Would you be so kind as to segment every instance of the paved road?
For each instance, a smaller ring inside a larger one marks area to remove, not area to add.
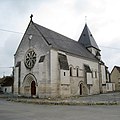
[[[109,106],[65,106],[45,105],[27,104],[21,103],[17,103],[6,101],[2,99],[0,99],[0,120],[120,120],[120,106],[113,106],[115,105]]]

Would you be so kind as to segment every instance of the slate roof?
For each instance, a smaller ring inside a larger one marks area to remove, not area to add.
[[[89,66],[90,65],[84,65],[85,71],[89,73],[91,73],[92,72]]]
[[[7,76],[2,78],[1,77],[0,82],[1,86],[12,86],[14,82],[14,81],[13,77],[9,76]]]
[[[114,66],[111,72],[111,75],[115,68],[116,68],[119,73],[120,73],[120,67],[118,66]]]
[[[74,54],[75,55],[81,56],[85,58],[91,59],[97,61],[97,60],[94,55],[89,52],[84,46],[76,41],[62,35],[49,29],[39,25],[33,22],[33,24],[42,36],[46,42],[54,48],[59,50]]]
[[[97,49],[98,50],[100,50],[95,40],[88,27],[86,23],[85,26],[80,37],[78,42],[82,44],[87,48],[88,47],[93,47]]]
[[[67,61],[67,56],[60,53],[58,53],[58,58],[60,66],[60,69],[67,70],[69,70],[68,59]]]
[[[120,67],[118,66],[114,66],[114,68],[116,68],[120,73]]]
[[[119,72],[120,72],[120,67],[116,66],[115,66]]]

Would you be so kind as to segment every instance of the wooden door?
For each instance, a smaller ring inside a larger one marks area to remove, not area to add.
[[[31,96],[36,95],[36,90],[35,81],[32,81],[31,86]]]
[[[82,95],[82,84],[80,84],[80,95]]]

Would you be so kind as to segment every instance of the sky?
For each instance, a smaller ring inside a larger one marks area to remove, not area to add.
[[[120,29],[119,31],[120,25],[120,15],[119,13],[120,9],[119,4],[120,6],[120,0],[0,0],[0,77],[10,75],[12,74],[12,68],[14,65],[14,55],[19,44],[28,25],[30,20],[30,15],[33,14],[33,20],[34,22],[50,29],[75,40],[77,41],[79,38],[84,27],[84,26],[86,22],[88,26],[99,47],[101,50],[102,59],[109,68],[110,73],[111,71],[115,65],[120,67]]]

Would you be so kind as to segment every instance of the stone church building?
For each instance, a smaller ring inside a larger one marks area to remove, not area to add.
[[[109,83],[109,74],[108,69],[104,63],[101,58],[100,50],[93,37],[86,23],[78,41],[73,40],[49,29],[37,24],[32,21],[32,16],[30,22],[26,30],[20,43],[14,56],[14,94],[30,97],[31,96],[35,96],[40,98],[53,97],[64,97],[84,95],[89,95],[102,93],[107,92],[106,83]]]

